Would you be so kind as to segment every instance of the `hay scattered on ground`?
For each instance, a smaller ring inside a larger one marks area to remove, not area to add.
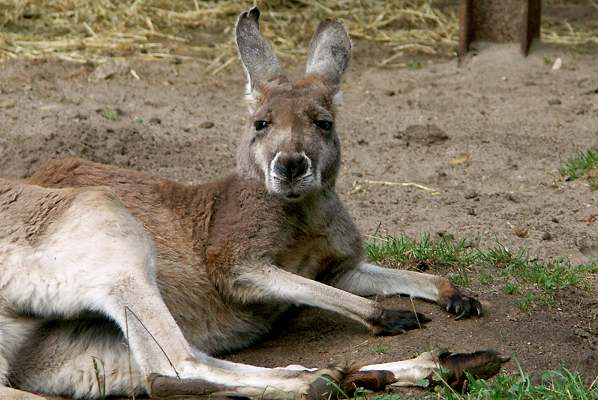
[[[253,5],[253,1],[214,0],[210,1],[192,0],[0,0],[0,59],[15,58],[35,59],[52,57],[82,63],[101,63],[111,58],[130,57],[145,59],[167,59],[180,60],[191,58],[205,63],[215,72],[224,69],[236,59],[231,30],[239,12]],[[324,17],[338,17],[348,26],[354,38],[379,43],[387,49],[389,56],[378,63],[383,66],[398,66],[405,55],[418,54],[449,56],[454,54],[458,37],[457,0],[402,0],[384,1],[362,0],[266,0],[257,2],[263,12],[265,35],[270,38],[283,58],[293,60],[304,55],[306,44],[317,23]],[[564,21],[548,21],[543,28],[544,41],[576,46],[598,41],[595,32],[573,28]]]

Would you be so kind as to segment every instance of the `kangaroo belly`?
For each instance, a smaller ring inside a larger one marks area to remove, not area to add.
[[[232,303],[224,301],[215,301],[219,297],[212,297],[194,305],[186,314],[175,313],[175,319],[189,342],[200,351],[213,355],[219,355],[229,353],[249,346],[267,335],[276,321],[289,307],[285,304],[246,304]]]

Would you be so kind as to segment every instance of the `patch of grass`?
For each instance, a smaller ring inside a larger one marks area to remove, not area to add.
[[[394,394],[390,393],[392,394],[385,394],[378,396],[372,397],[371,400],[400,400],[403,398],[398,394]]]
[[[503,292],[506,294],[510,295],[515,294],[519,292],[519,289],[517,285],[511,282],[507,282],[504,286],[503,288]]]
[[[101,115],[106,119],[111,121],[115,121],[118,117],[118,115],[117,111],[108,108],[101,110]]]
[[[388,352],[389,350],[390,349],[382,344],[377,344],[373,346],[370,351],[375,354],[384,354]]]
[[[531,375],[521,372],[517,375],[508,375],[500,374],[490,381],[470,377],[467,385],[468,393],[459,393],[446,385],[438,386],[438,394],[433,397],[439,396],[446,400],[476,400],[493,399],[544,400],[598,400],[598,387],[595,381],[593,386],[586,386],[581,376],[563,368],[558,370],[547,371],[542,374],[538,383],[534,383]]]
[[[490,274],[486,272],[480,272],[479,277],[479,282],[483,285],[491,285],[493,282],[494,284],[494,277]]]
[[[458,269],[456,273],[451,275],[448,277],[450,282],[455,285],[459,287],[469,287],[473,284],[471,280],[468,272],[462,269]]]
[[[534,292],[526,292],[522,297],[515,301],[515,306],[521,311],[525,313],[529,313],[534,310],[540,308],[553,308],[556,306],[557,302],[555,298],[551,293],[541,292],[538,293]]]
[[[593,147],[586,151],[580,151],[565,161],[560,168],[560,172],[562,176],[568,177],[571,179],[577,179],[595,167],[598,167],[598,147]]]
[[[431,239],[429,235],[425,234],[419,240],[403,236],[391,236],[370,240],[367,244],[367,254],[370,261],[399,266],[403,268],[424,269],[430,266],[437,267],[448,267],[455,268],[474,265],[479,260],[478,251],[473,243],[465,240],[455,240],[451,238],[441,238],[437,240]]]
[[[422,63],[418,61],[410,61],[406,63],[407,68],[413,70],[417,70],[422,68]]]
[[[594,264],[572,266],[568,260],[564,259],[560,259],[545,261],[530,258],[526,250],[522,248],[516,252],[512,252],[502,245],[498,245],[486,251],[479,250],[480,260],[483,264],[495,266],[503,270],[504,275],[513,278],[521,284],[530,284],[545,291],[553,291],[563,289],[569,287],[578,287],[582,286],[586,283],[583,278],[586,273],[593,273],[598,271],[598,266]]]
[[[429,235],[424,235],[418,240],[403,236],[395,237],[376,238],[367,242],[367,252],[370,260],[381,264],[410,269],[423,270],[431,268],[447,268],[455,271],[449,278],[453,284],[461,286],[470,286],[475,279],[478,283],[486,285],[492,283],[498,276],[504,281],[503,292],[507,294],[524,296],[516,301],[517,308],[527,312],[537,308],[550,308],[557,304],[556,295],[558,291],[571,287],[588,288],[587,274],[598,272],[598,265],[592,264],[571,265],[569,259],[541,260],[530,257],[526,249],[522,248],[514,252],[499,244],[487,249],[482,249],[473,242],[444,237],[433,241]],[[492,274],[487,268],[497,268],[500,274]]]

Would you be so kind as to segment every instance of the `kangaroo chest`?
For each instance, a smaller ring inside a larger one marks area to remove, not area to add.
[[[213,268],[227,270],[243,263],[261,262],[273,264],[289,272],[312,279],[320,277],[333,267],[347,261],[360,258],[362,251],[362,243],[359,233],[335,194],[303,203],[286,203],[258,189],[245,187],[216,201],[213,213],[207,234],[206,263]]]

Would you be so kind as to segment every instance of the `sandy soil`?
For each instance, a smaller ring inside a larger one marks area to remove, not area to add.
[[[499,242],[511,248],[526,246],[532,255],[543,258],[570,257],[574,263],[598,261],[598,215],[598,195],[582,180],[567,182],[557,173],[562,160],[577,150],[598,145],[598,90],[597,57],[551,48],[536,48],[528,58],[522,58],[514,46],[487,47],[458,67],[456,61],[427,63],[419,70],[386,70],[368,66],[364,58],[370,53],[357,42],[354,63],[344,84],[345,104],[339,116],[338,129],[343,142],[344,162],[337,188],[364,233],[372,233],[380,224],[380,233],[412,235],[450,233],[459,238],[478,239],[483,247]],[[200,182],[220,176],[233,168],[235,144],[243,125],[245,108],[242,102],[244,76],[239,66],[215,77],[206,74],[201,64],[134,63],[119,69],[108,80],[94,67],[61,63],[12,61],[0,65],[0,176],[27,177],[45,160],[71,155],[146,171],[181,181]],[[306,310],[281,322],[279,332],[250,349],[227,358],[271,367],[296,363],[313,366],[350,362],[375,363],[406,358],[428,349],[442,347],[461,352],[492,348],[514,357],[527,372],[563,366],[582,372],[588,380],[598,373],[598,288],[596,275],[592,291],[569,290],[559,295],[559,308],[526,314],[514,307],[515,297],[503,294],[498,284],[471,287],[485,305],[488,314],[481,318],[457,322],[434,305],[415,301],[415,307],[433,318],[427,329],[394,337],[374,338],[356,324],[319,311]],[[364,184],[365,180],[418,183],[436,189],[437,195],[412,187]],[[554,72],[544,59],[563,59],[563,68]],[[411,308],[409,299],[391,298],[383,302]],[[370,350],[378,343],[389,349],[385,354],[375,354]],[[141,79],[137,80],[128,72],[131,67]],[[512,361],[506,369],[517,370],[517,364]],[[522,229],[528,231],[527,237],[516,236]]]

